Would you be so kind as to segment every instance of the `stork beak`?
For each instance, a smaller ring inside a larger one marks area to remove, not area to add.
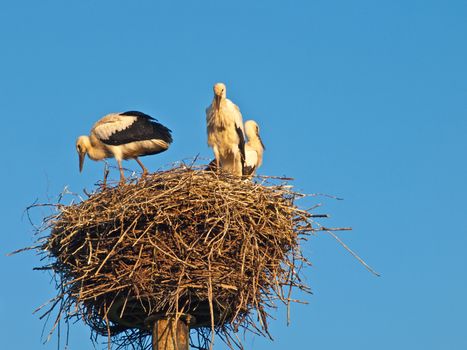
[[[221,96],[216,95],[215,98],[216,110],[219,110],[220,106],[221,98]]]
[[[263,143],[261,138],[260,138],[258,134],[258,138],[263,149],[263,150],[267,150],[266,149]]]
[[[79,153],[79,171],[82,172],[84,162],[86,154],[86,153],[82,152],[84,153]]]

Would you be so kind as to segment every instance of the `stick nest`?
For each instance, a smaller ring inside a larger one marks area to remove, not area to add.
[[[193,346],[206,347],[215,332],[232,347],[242,347],[235,334],[241,327],[269,337],[268,326],[269,313],[278,300],[288,305],[291,301],[291,290],[296,288],[309,291],[299,278],[300,269],[306,261],[299,248],[300,241],[313,231],[310,212],[295,207],[294,201],[303,195],[292,191],[287,182],[261,178],[252,181],[185,166],[178,166],[170,170],[158,172],[118,187],[99,187],[86,199],[71,205],[55,204],[56,212],[45,219],[40,231],[48,230],[48,235],[40,239],[40,245],[36,247],[52,263],[40,269],[51,269],[57,278],[58,295],[51,303],[52,307],[45,314],[59,307],[56,326],[61,319],[80,318],[97,334],[106,336],[116,344],[124,346],[141,342],[150,335],[150,321],[165,316],[185,319],[190,324]]]

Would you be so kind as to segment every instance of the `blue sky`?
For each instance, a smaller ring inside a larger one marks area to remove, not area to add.
[[[321,211],[333,215],[327,225],[351,226],[355,229],[339,236],[383,275],[379,279],[369,273],[328,235],[319,233],[303,247],[313,266],[304,272],[315,294],[304,297],[310,304],[292,307],[292,324],[287,328],[283,311],[279,311],[271,329],[275,341],[248,338],[245,344],[248,349],[281,349],[288,347],[319,349],[467,349],[467,254],[466,184],[467,174],[467,1],[262,1],[78,1],[1,1],[0,6],[0,88],[2,169],[0,176],[2,187],[2,223],[0,267],[3,279],[0,295],[0,331],[3,349],[56,349],[56,340],[42,346],[41,333],[43,324],[32,311],[55,294],[49,275],[31,270],[41,262],[32,252],[6,258],[5,253],[33,243],[32,230],[22,211],[35,200],[54,199],[66,185],[76,193],[91,187],[102,175],[102,163],[86,162],[84,172],[79,175],[74,143],[77,136],[88,132],[95,120],[110,112],[140,110],[154,116],[173,130],[174,143],[168,152],[142,160],[150,170],[193,156],[212,157],[206,142],[204,109],[211,102],[213,82],[226,82],[228,96],[241,107],[244,119],[257,119],[267,148],[261,174],[291,176],[297,189],[307,193],[329,193],[346,199],[340,202],[322,197],[306,199],[301,205],[323,204]],[[71,327],[70,350],[92,349],[88,329],[78,323]],[[138,170],[134,161],[125,165]],[[226,348],[219,341],[216,349]]]

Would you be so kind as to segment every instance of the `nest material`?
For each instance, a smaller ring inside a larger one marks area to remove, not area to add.
[[[73,205],[57,205],[57,213],[47,218],[42,229],[51,228],[50,234],[42,239],[39,250],[53,262],[43,268],[52,270],[58,278],[59,295],[52,303],[60,308],[58,319],[80,317],[98,334],[107,335],[122,345],[127,345],[150,335],[147,319],[166,315],[189,315],[191,322],[189,327],[197,331],[204,344],[192,344],[205,347],[214,331],[231,345],[235,343],[232,334],[241,327],[263,335],[268,335],[268,320],[270,309],[278,299],[288,305],[292,301],[290,291],[295,288],[309,291],[298,276],[301,266],[306,262],[299,248],[300,241],[313,231],[309,212],[295,207],[294,200],[302,196],[292,191],[287,184],[268,184],[263,181],[256,182],[194,168],[180,166],[170,170],[158,172],[138,181],[114,188],[100,188],[87,199]]]

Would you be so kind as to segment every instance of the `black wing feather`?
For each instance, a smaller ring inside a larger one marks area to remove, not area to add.
[[[242,174],[244,174],[245,162],[246,157],[245,156],[245,140],[243,132],[241,128],[237,126],[236,129],[237,134],[239,138],[239,142],[238,146],[240,151],[241,156],[242,170]]]
[[[151,120],[155,120],[154,118],[142,112],[138,111],[128,111],[121,113],[118,115],[127,116],[134,116],[142,118],[146,118]]]
[[[245,175],[249,176],[253,174],[256,168],[256,166],[244,166],[243,171],[243,175]]]
[[[164,141],[169,144],[173,141],[171,134],[171,130],[159,123],[153,118],[141,112],[135,111],[130,111],[119,114],[125,116],[133,116],[137,117],[134,123],[124,130],[114,133],[106,140],[101,140],[106,144],[115,146],[137,141],[143,141],[153,139],[159,139]]]

